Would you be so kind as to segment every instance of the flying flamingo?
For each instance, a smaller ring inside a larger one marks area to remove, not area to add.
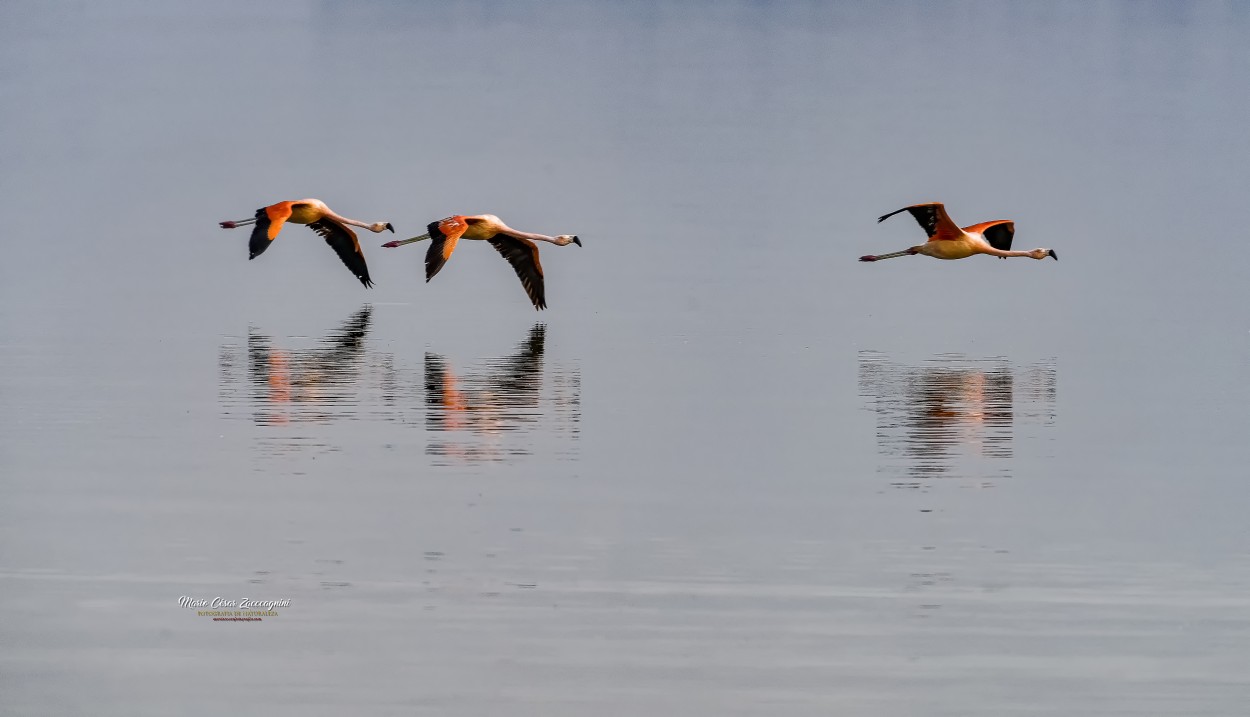
[[[537,245],[533,241],[543,241],[562,246],[572,243],[582,247],[579,237],[574,235],[561,235],[554,237],[511,229],[495,215],[462,216],[454,215],[428,225],[426,234],[408,239],[388,242],[383,247],[392,248],[428,239],[433,240],[425,258],[427,282],[438,273],[450,257],[461,238],[488,241],[512,266],[536,310],[546,309],[543,274]]]
[[[1014,230],[1014,223],[1009,220],[996,220],[972,225],[961,229],[952,221],[941,203],[926,203],[909,206],[881,216],[877,222],[904,211],[909,212],[925,230],[929,238],[928,242],[905,250],[879,255],[866,255],[859,258],[863,262],[871,262],[896,257],[921,254],[945,260],[961,259],[978,254],[985,254],[1002,258],[1013,257],[1028,257],[1041,260],[1048,256],[1058,260],[1054,250],[1042,248],[1025,251],[1010,251]]]
[[[289,222],[307,225],[326,240],[327,244],[335,251],[346,266],[367,288],[372,286],[365,259],[355,234],[347,225],[365,228],[376,233],[386,230],[394,232],[392,225],[386,221],[369,224],[337,215],[323,201],[316,199],[305,199],[297,201],[284,201],[257,210],[253,219],[220,222],[220,227],[230,229],[255,223],[249,244],[249,260],[263,253],[278,235],[284,223]]]

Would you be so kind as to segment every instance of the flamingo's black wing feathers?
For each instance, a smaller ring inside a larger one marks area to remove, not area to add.
[[[906,211],[911,214],[926,233],[929,240],[955,239],[961,235],[959,228],[949,217],[941,203],[927,203],[909,206],[884,215],[878,218],[879,223],[891,216]]]
[[[344,264],[363,285],[367,288],[371,287],[373,283],[370,278],[365,259],[357,238],[354,232],[346,226],[332,219],[326,217],[307,225],[326,240],[327,244],[335,251]]]
[[[987,242],[994,248],[1004,251],[1009,251],[1011,247],[1014,234],[1014,223],[1010,221],[1000,221],[985,228],[982,233]]]
[[[264,252],[276,237],[287,219],[291,214],[291,202],[281,202],[277,204],[261,208],[256,211],[254,228],[249,240],[249,261]]]
[[[487,241],[511,264],[536,310],[546,309],[543,273],[539,257],[538,247],[531,240],[501,235],[497,235]]]
[[[430,237],[431,244],[426,253],[426,281],[430,281],[444,266],[456,248],[459,239],[467,229],[467,225],[461,216],[453,216],[427,225],[427,233]]]
[[[270,222],[266,214],[265,209],[258,209],[255,215],[256,221],[249,242],[249,260],[254,258],[264,252],[271,243],[268,233],[270,225]]]

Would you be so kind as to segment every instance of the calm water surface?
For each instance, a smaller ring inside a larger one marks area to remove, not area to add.
[[[9,235],[0,284],[0,714],[861,715],[1243,715],[1250,700],[1250,474],[1245,446],[1250,424],[1250,267],[1238,239],[1249,152],[1250,12],[1239,3],[288,3],[280,4],[8,3],[0,7],[0,201]],[[382,250],[377,235],[361,236],[376,288],[365,291],[313,233],[292,225],[262,257],[246,261],[246,233],[215,226],[271,202],[308,196],[409,237],[447,213],[496,213],[518,229],[581,235],[585,247],[542,247],[550,310],[536,315],[509,267],[488,247],[471,241],[426,285],[420,248]],[[921,240],[906,216],[878,225],[881,213],[927,200],[943,200],[958,223],[1014,218],[1016,248],[1055,247],[1063,261],[855,262]],[[178,601],[179,597],[290,601],[259,622],[219,622]]]

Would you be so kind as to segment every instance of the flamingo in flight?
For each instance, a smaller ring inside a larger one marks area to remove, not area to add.
[[[1014,231],[1014,223],[1009,220],[997,220],[979,223],[961,229],[952,221],[941,203],[925,203],[905,207],[879,217],[879,223],[891,216],[906,211],[912,215],[926,232],[929,238],[927,243],[904,250],[880,255],[866,255],[859,258],[862,263],[903,256],[922,254],[936,258],[949,260],[966,258],[978,254],[985,254],[1002,258],[1013,257],[1027,257],[1040,260],[1048,256],[1057,260],[1057,255],[1054,250],[1042,248],[1025,251],[1010,251]]]
[[[451,256],[461,238],[487,241],[509,262],[522,284],[529,298],[538,311],[546,308],[543,273],[540,261],[538,248],[534,241],[546,241],[562,247],[571,244],[582,245],[578,235],[549,236],[512,229],[495,215],[462,216],[455,215],[428,224],[426,234],[408,239],[388,242],[383,247],[392,248],[428,239],[432,242],[426,254],[426,282],[432,279],[442,268]]]
[[[295,201],[284,201],[256,210],[254,218],[241,220],[219,222],[222,228],[230,229],[255,223],[249,243],[249,260],[263,253],[277,236],[286,222],[307,225],[326,240],[327,244],[336,252],[344,264],[367,288],[372,286],[365,259],[356,236],[348,225],[365,228],[376,233],[386,230],[395,232],[390,222],[378,222],[370,224],[340,216],[334,212],[321,200],[311,198]]]

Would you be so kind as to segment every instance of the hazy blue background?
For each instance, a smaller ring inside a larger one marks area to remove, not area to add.
[[[1234,2],[560,3],[489,2],[79,3],[0,3],[0,205],[7,231],[0,279],[0,714],[863,715],[1242,715],[1250,703],[1249,322],[1243,203],[1250,177],[1250,7]],[[291,225],[264,256],[246,261],[247,232],[216,227],[272,202],[312,196],[354,219],[392,221],[402,237],[449,213],[495,213],[520,230],[581,235],[586,247],[542,247],[550,310],[536,315],[508,266],[486,245],[466,243],[432,284],[422,282],[423,247],[383,251],[379,235],[361,236],[376,288],[365,291],[312,231]],[[1014,218],[1017,248],[1054,247],[1062,261],[910,258],[864,266],[855,257],[905,248],[924,236],[907,215],[874,223],[887,210],[943,200],[957,223]],[[262,624],[216,623],[176,604],[179,596],[292,600]]]

